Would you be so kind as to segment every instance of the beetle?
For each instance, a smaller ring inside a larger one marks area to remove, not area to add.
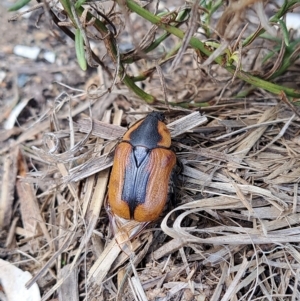
[[[151,112],[143,119],[134,124],[124,135],[122,140],[116,148],[113,165],[108,188],[108,201],[112,213],[122,218],[129,220],[134,220],[140,222],[150,222],[156,220],[163,210],[168,198],[168,194],[169,182],[173,168],[176,163],[176,155],[171,149],[171,135],[164,121],[165,117],[163,113],[159,112]]]

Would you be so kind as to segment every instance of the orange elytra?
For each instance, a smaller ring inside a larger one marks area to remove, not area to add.
[[[125,219],[132,219],[141,222],[150,222],[156,220],[163,210],[168,198],[168,191],[170,178],[173,168],[176,163],[176,157],[174,152],[170,150],[171,144],[171,138],[170,133],[164,122],[164,113],[152,112],[132,126],[125,134],[122,140],[116,148],[112,170],[109,183],[108,194],[108,201],[112,212],[118,216]]]

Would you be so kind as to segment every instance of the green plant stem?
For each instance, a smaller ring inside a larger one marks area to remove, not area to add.
[[[206,26],[210,24],[211,18],[214,12],[221,6],[223,2],[222,0],[218,0],[216,3],[211,1],[210,0],[208,4],[209,8],[204,4],[207,4],[207,1],[205,0],[204,3],[200,2],[200,5],[202,5],[208,10],[208,14],[207,12],[204,23],[205,24],[204,29],[207,37],[210,37],[211,35],[211,30],[209,26]]]
[[[284,4],[282,5],[280,9],[270,20],[270,22],[278,22],[278,20],[284,16],[287,12],[294,4],[299,3],[299,0],[285,0]],[[260,28],[257,32],[251,35],[246,39],[244,41],[242,46],[244,47],[252,43],[256,36],[260,36],[261,34],[265,33],[265,29],[264,28]]]
[[[261,88],[278,95],[283,91],[288,96],[300,98],[300,92],[293,89],[287,87],[274,84],[261,79],[241,70],[236,71],[235,66],[226,66],[226,62],[223,56],[218,56],[215,60],[216,63],[223,67],[232,74],[236,74],[237,77],[246,82],[259,88]],[[132,0],[117,0],[118,4],[122,7],[124,2],[130,10],[136,13],[142,17],[147,20],[181,39],[183,39],[185,34],[184,32],[177,28],[167,24],[164,24],[161,19],[140,6]],[[204,43],[193,36],[190,40],[190,45],[195,49],[205,55],[209,56],[213,53],[206,48]]]
[[[118,64],[118,56],[116,47],[114,39],[109,31],[103,22],[96,18],[94,26],[102,35],[106,37],[104,41],[106,47],[109,55],[114,62]],[[119,63],[119,71],[118,75],[123,81],[125,85],[137,95],[143,99],[148,103],[152,103],[155,101],[155,97],[147,93],[143,90],[138,87],[130,77],[126,74],[125,69],[122,63]],[[61,0],[62,4],[74,26],[77,26],[73,16],[69,0]],[[80,17],[85,9],[81,6],[75,9]],[[93,16],[92,14],[88,12],[87,17],[88,20],[91,20]]]
[[[170,34],[169,33],[165,33],[162,35],[150,44],[151,45],[147,47],[149,48],[144,49],[143,52],[144,53],[146,54],[150,52],[159,46],[166,38],[170,36]],[[142,57],[138,56],[136,57],[134,56],[130,56],[127,58],[122,58],[122,54],[121,56],[121,62],[125,64],[129,64],[134,62],[140,59]]]
[[[159,37],[155,40],[145,49],[143,49],[143,53],[147,53],[146,54],[157,48],[162,42],[170,36],[170,33],[166,32]],[[189,9],[185,9],[181,14],[179,14],[174,22],[175,23],[174,27],[179,27],[183,22],[187,16],[190,10]],[[121,62],[129,64],[140,59],[140,57],[139,56],[135,57],[133,56],[123,59],[122,60],[122,55],[121,58]],[[179,49],[178,47],[177,51]]]

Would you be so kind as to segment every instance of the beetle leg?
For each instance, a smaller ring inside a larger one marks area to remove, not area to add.
[[[106,198],[104,202],[104,206],[108,216],[109,220],[110,230],[111,234],[108,236],[110,237],[114,236],[117,233],[118,229],[116,223],[115,216],[111,209],[111,208],[108,203],[108,196],[106,196]]]
[[[179,179],[179,175],[183,170],[183,166],[182,162],[177,159],[175,167],[172,172],[170,177],[170,181],[168,189],[168,201],[167,203],[168,211],[171,211],[175,206],[176,208],[178,198],[179,196],[179,187],[181,186],[181,182]]]

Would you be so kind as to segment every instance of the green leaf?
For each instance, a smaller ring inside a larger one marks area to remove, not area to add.
[[[290,43],[289,42],[289,33],[285,23],[281,20],[279,20],[279,23],[282,30],[284,41],[287,47],[288,47]]]
[[[184,8],[179,11],[175,21],[177,22],[181,22],[186,21],[189,17],[189,16],[191,9],[188,7],[186,7]]]
[[[240,52],[236,51],[232,53],[228,59],[227,66],[229,66],[233,64],[234,61],[237,65],[239,62],[239,53]]]
[[[80,29],[76,29],[75,36],[75,46],[76,54],[79,65],[80,66],[82,70],[86,71],[87,67],[87,63],[85,57],[84,44],[83,37],[80,31]]]
[[[85,0],[77,0],[75,4],[75,8],[77,9],[87,1]]]
[[[23,7],[31,1],[32,0],[20,0],[18,1],[12,6],[7,10],[9,11],[16,11]]]

